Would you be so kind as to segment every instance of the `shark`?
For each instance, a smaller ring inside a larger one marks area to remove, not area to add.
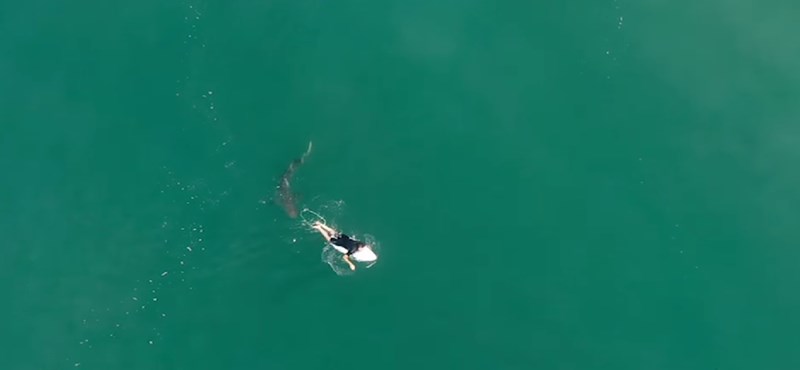
[[[291,185],[292,178],[297,170],[305,161],[310,154],[312,149],[312,143],[310,140],[307,150],[299,157],[294,159],[289,165],[287,169],[283,174],[277,188],[276,202],[282,207],[290,218],[296,218],[299,214],[296,203],[296,196],[292,190]]]

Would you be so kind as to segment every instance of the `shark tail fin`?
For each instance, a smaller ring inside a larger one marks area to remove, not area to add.
[[[306,159],[310,154],[312,150],[312,141],[309,141],[308,147],[306,151],[301,157],[301,163],[305,162]]]

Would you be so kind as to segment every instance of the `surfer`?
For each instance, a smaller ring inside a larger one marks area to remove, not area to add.
[[[349,266],[352,271],[356,269],[355,264],[351,261],[350,257],[360,262],[372,262],[377,260],[377,256],[369,245],[363,242],[356,240],[345,234],[341,233],[321,222],[317,221],[311,227],[319,232],[330,243],[333,248],[344,255],[343,259]]]
[[[291,180],[298,167],[303,164],[310,153],[312,149],[312,142],[309,142],[307,150],[302,156],[293,160],[290,164],[288,168],[284,173],[281,178],[280,184],[278,186],[277,195],[276,199],[286,212],[290,218],[295,218],[299,215],[295,201],[296,198],[291,188]]]

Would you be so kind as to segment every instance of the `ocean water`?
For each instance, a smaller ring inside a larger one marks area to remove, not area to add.
[[[512,1],[145,1],[133,2],[6,2],[0,5],[0,235],[0,316],[0,369],[465,369],[795,369],[800,367],[798,244],[800,132],[800,49],[790,36],[799,33],[795,3],[624,1],[534,2]],[[302,153],[311,140],[315,147],[292,181],[300,206],[313,210],[344,232],[377,241],[381,258],[376,265],[340,277],[322,260],[323,240],[275,204],[274,189],[290,162]]]

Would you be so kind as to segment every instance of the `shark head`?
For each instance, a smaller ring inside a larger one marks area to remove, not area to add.
[[[298,215],[298,211],[296,207],[295,207],[293,203],[289,204],[287,204],[286,208],[286,212],[289,217],[292,218],[296,218]]]

